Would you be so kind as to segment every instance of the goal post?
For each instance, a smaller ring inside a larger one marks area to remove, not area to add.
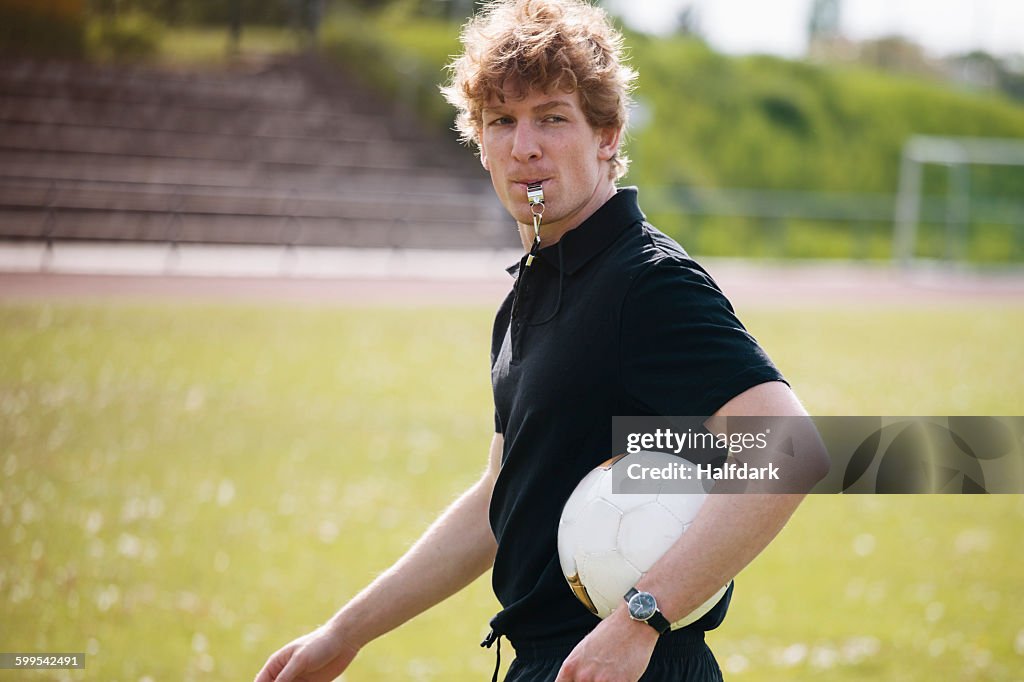
[[[1024,166],[1024,140],[999,138],[949,137],[915,135],[907,140],[902,150],[898,192],[895,205],[893,239],[893,259],[904,267],[913,263],[917,239],[917,229],[920,218],[923,169],[924,164],[946,165],[949,170],[949,187],[945,209],[947,231],[946,256],[950,259],[962,259],[967,227],[970,222],[970,186],[968,169],[970,165]]]

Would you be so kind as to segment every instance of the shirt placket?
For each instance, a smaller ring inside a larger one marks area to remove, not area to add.
[[[525,266],[525,259],[521,265],[515,287],[515,292],[510,319],[510,324],[512,363],[518,363],[522,356],[523,346],[527,329],[536,312],[539,298],[542,291],[542,280],[546,279],[543,265],[540,259],[536,259],[530,267]]]

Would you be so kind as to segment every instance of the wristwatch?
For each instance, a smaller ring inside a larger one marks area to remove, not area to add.
[[[657,602],[654,596],[648,592],[638,591],[634,586],[624,595],[629,615],[634,620],[644,622],[653,628],[661,635],[670,629],[670,623],[658,609]]]

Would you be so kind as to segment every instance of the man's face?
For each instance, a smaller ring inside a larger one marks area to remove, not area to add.
[[[577,92],[567,93],[554,88],[551,92],[529,91],[524,97],[512,98],[513,92],[506,90],[505,103],[494,98],[483,108],[481,136],[481,162],[491,175],[492,183],[501,202],[520,225],[532,227],[531,211],[527,198],[527,185],[538,181],[543,185],[545,204],[541,234],[545,246],[560,238],[565,232],[576,227],[608,200],[615,190],[608,162],[617,151],[620,131],[613,129],[596,130],[586,121]]]

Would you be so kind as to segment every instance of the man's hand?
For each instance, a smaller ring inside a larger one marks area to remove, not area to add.
[[[487,468],[479,480],[450,506],[401,559],[346,604],[326,624],[286,645],[270,656],[254,682],[326,682],[339,676],[349,665],[363,646],[402,624],[466,586],[493,565],[497,543],[488,521],[488,506],[500,465],[503,443],[502,435],[496,433],[492,439]]]
[[[584,638],[574,649],[564,662],[554,682],[637,682],[646,670],[659,634],[649,625],[630,619],[624,603]]]
[[[337,678],[349,665],[360,649],[345,642],[337,633],[333,632],[325,625],[286,645],[271,656],[255,679],[256,682],[328,682]]]

